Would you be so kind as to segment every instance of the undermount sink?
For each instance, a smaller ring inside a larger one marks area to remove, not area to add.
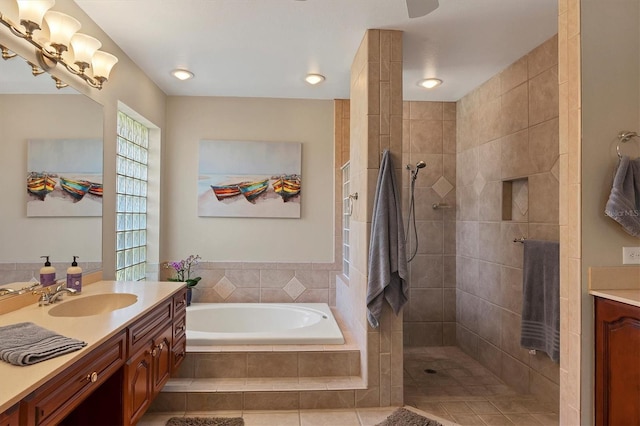
[[[55,306],[48,311],[48,314],[55,317],[82,317],[103,314],[127,307],[133,304],[137,301],[137,295],[128,293],[108,293],[104,294],[98,294],[67,301]]]

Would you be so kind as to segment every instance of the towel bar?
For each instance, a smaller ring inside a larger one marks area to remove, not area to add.
[[[635,137],[640,137],[637,132],[631,131],[622,131],[617,136],[619,141],[616,146],[616,151],[619,158],[623,157],[620,151],[620,144],[628,142],[630,140]]]

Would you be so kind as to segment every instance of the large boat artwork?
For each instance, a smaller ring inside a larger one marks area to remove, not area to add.
[[[276,175],[269,178],[255,181],[244,181],[236,183],[220,185],[210,185],[213,192],[218,201],[221,201],[242,195],[249,202],[254,204],[259,200],[260,196],[268,191],[269,187],[269,181],[272,180],[271,186],[273,191],[281,197],[284,203],[295,197],[299,196],[301,189],[301,177],[297,174],[286,174],[284,175]]]
[[[85,180],[79,180],[63,177],[56,174],[43,172],[29,172],[27,176],[27,189],[28,193],[44,201],[46,196],[56,188],[58,183],[62,191],[70,196],[74,202],[79,201],[88,193],[98,197],[102,197],[103,191],[103,185],[100,183],[92,182]]]

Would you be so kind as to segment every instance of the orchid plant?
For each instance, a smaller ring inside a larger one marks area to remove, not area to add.
[[[185,259],[175,262],[169,262],[164,266],[167,268],[171,268],[175,271],[176,275],[174,278],[169,278],[168,281],[180,282],[184,282],[187,284],[187,288],[191,288],[196,286],[201,279],[201,277],[197,277],[191,278],[192,269],[198,264],[201,257],[198,255],[191,255]]]

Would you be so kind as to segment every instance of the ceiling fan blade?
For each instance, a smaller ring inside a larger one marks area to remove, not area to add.
[[[406,0],[407,7],[408,13],[409,18],[416,18],[424,16],[432,12],[439,7],[439,0]]]

